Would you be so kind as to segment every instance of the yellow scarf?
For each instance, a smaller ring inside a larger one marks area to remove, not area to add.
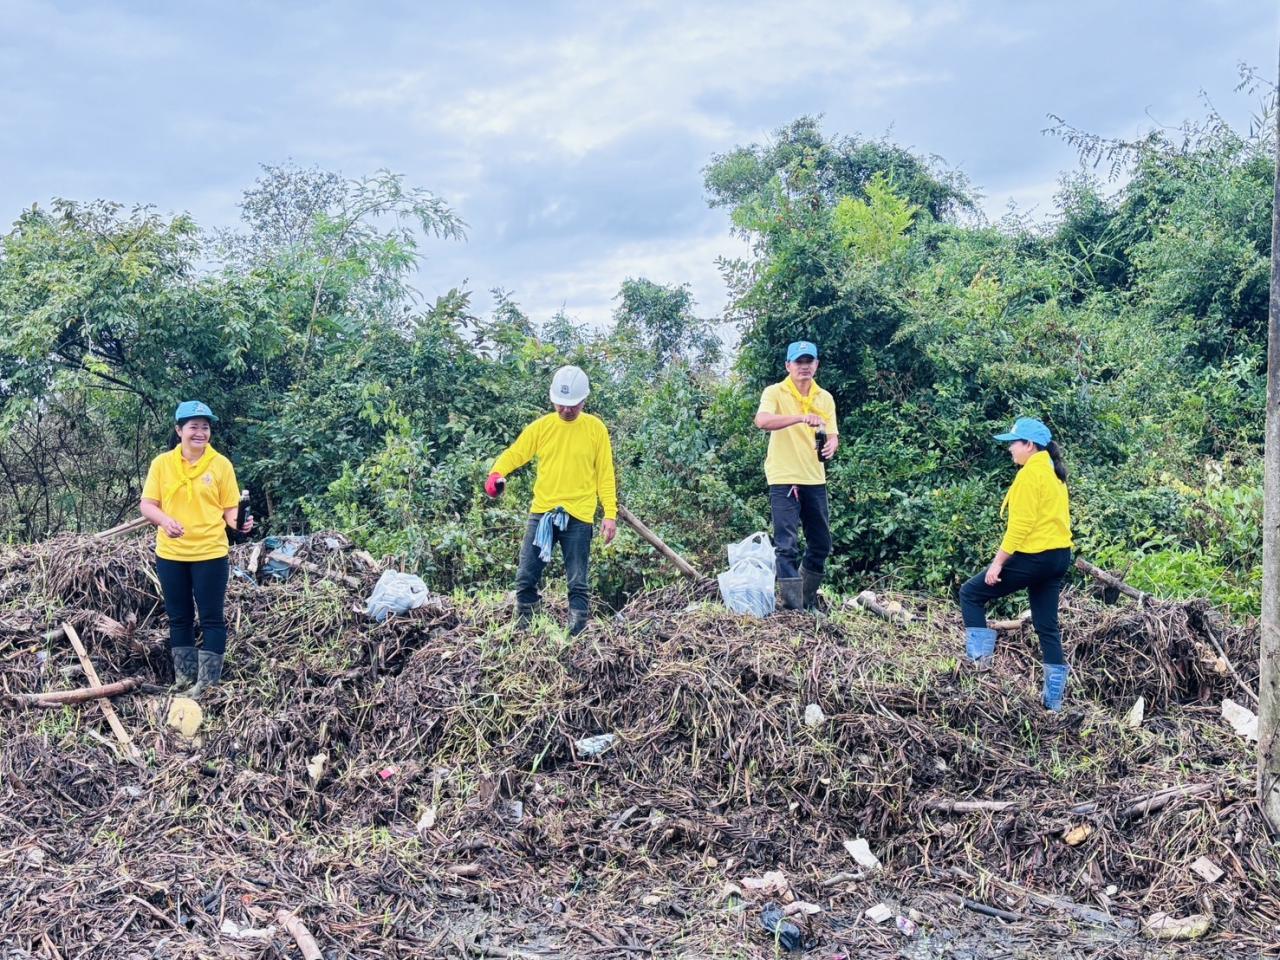
[[[820,390],[816,381],[812,381],[810,390],[807,396],[801,394],[789,375],[782,383],[800,405],[802,415],[807,415],[811,413]]]
[[[164,502],[169,502],[172,497],[181,490],[185,488],[189,502],[194,501],[194,480],[207,470],[213,459],[217,454],[211,444],[207,444],[205,451],[195,464],[189,464],[182,455],[181,444],[173,448],[172,455],[179,478],[164,491]]]

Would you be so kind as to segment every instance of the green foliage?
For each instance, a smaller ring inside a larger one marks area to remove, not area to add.
[[[836,232],[842,243],[859,257],[880,264],[888,263],[903,254],[910,244],[906,234],[920,208],[895,193],[886,175],[878,171],[866,185],[866,199],[847,197],[841,199],[833,211]]]

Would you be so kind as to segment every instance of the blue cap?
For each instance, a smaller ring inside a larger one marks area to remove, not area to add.
[[[797,341],[792,343],[787,347],[786,358],[786,362],[793,362],[799,357],[808,355],[817,359],[818,355],[818,349],[814,343],[807,341]]]
[[[218,418],[214,415],[209,406],[202,402],[193,400],[181,402],[177,407],[174,416],[175,423],[195,417],[203,417],[213,422],[217,422]]]
[[[1033,418],[1018,418],[1009,432],[995,435],[996,440],[1006,442],[1017,440],[1029,441],[1042,446],[1047,446],[1052,438],[1049,428],[1040,420]]]

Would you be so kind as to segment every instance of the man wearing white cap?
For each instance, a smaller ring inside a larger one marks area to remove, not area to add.
[[[778,591],[783,609],[817,609],[817,593],[824,577],[825,563],[832,549],[824,464],[834,456],[839,440],[834,398],[814,380],[818,365],[818,349],[813,342],[799,341],[789,344],[786,354],[787,378],[764,389],[754,422],[757,427],[770,433],[768,452],[765,465],[773,521]],[[803,529],[805,540],[804,556],[800,556],[799,533]]]
[[[590,390],[588,376],[577,366],[565,366],[556,371],[551,384],[550,399],[556,411],[531,422],[493,464],[484,489],[491,498],[502,493],[507,475],[536,458],[538,463],[530,516],[521,550],[516,581],[518,627],[529,625],[540,598],[539,585],[554,544],[559,542],[566,569],[570,610],[568,628],[571,637],[585,629],[589,614],[588,563],[597,501],[603,506],[602,531],[606,545],[616,536],[617,496],[611,444],[607,428],[600,419],[582,411]]]

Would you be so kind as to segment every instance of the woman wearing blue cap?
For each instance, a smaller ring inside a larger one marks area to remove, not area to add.
[[[235,530],[240,493],[232,463],[210,445],[211,426],[218,419],[206,404],[194,400],[180,403],[175,412],[176,446],[152,459],[139,504],[142,515],[156,526],[156,570],[164,598],[177,689],[193,697],[220,680],[226,641],[224,605],[228,574],[228,528]],[[203,640],[198,656],[194,641],[194,617],[198,608]],[[253,521],[249,516],[240,532],[251,531]]]
[[[1008,513],[1006,532],[995,557],[985,572],[975,575],[960,588],[960,601],[967,639],[967,657],[979,667],[989,666],[994,653],[997,632],[987,626],[986,607],[991,601],[1026,588],[1034,627],[1040,640],[1044,667],[1043,703],[1053,712],[1062,708],[1068,672],[1062,648],[1057,607],[1062,583],[1071,563],[1072,536],[1070,527],[1067,471],[1059,449],[1046,425],[1035,418],[1019,418],[1008,433],[998,434],[994,439],[1008,443],[1011,457],[1020,468],[1001,506],[1001,514]]]

